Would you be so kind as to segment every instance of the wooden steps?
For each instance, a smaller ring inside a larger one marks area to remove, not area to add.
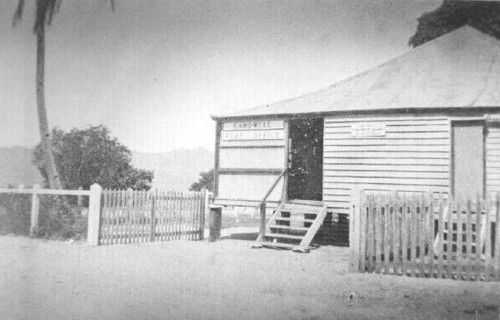
[[[306,252],[309,250],[311,241],[321,226],[326,216],[326,207],[321,201],[301,200],[292,200],[285,203],[281,203],[276,211],[269,219],[266,226],[265,235],[263,241],[258,241],[255,247],[262,247],[286,249],[291,249],[295,251]]]

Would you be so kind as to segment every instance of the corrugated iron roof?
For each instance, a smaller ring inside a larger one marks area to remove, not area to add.
[[[291,115],[305,113],[318,113],[409,109],[448,108],[469,108],[500,107],[500,41],[470,26],[465,26],[414,49],[377,67],[354,76],[323,89],[294,98],[254,108],[221,115],[213,115],[212,118],[249,117],[267,115]]]

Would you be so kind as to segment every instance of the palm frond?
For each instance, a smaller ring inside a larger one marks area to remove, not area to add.
[[[34,33],[36,33],[40,30],[44,28],[47,21],[47,14],[50,2],[55,1],[53,0],[37,0],[36,3],[36,7],[35,20],[33,30]]]
[[[22,16],[24,8],[25,0],[19,0],[18,3],[16,10],[14,14],[12,22],[12,26],[14,27],[22,20]]]
[[[49,0],[47,15],[47,24],[50,25],[53,19],[53,16],[59,12],[62,0]]]

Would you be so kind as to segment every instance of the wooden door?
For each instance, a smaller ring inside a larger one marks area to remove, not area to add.
[[[452,127],[453,155],[452,159],[453,171],[452,191],[455,198],[466,199],[474,199],[478,195],[483,196],[485,183],[484,180],[484,158],[485,154],[484,149],[484,124],[481,122],[455,122]]]

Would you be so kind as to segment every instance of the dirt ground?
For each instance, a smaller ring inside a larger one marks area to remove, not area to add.
[[[0,319],[499,319],[500,283],[468,282],[347,273],[347,248],[324,246],[305,254],[267,249],[250,249],[251,241],[227,239],[215,243],[182,241],[90,247],[83,243],[70,243],[36,240],[20,237],[0,236]]]

